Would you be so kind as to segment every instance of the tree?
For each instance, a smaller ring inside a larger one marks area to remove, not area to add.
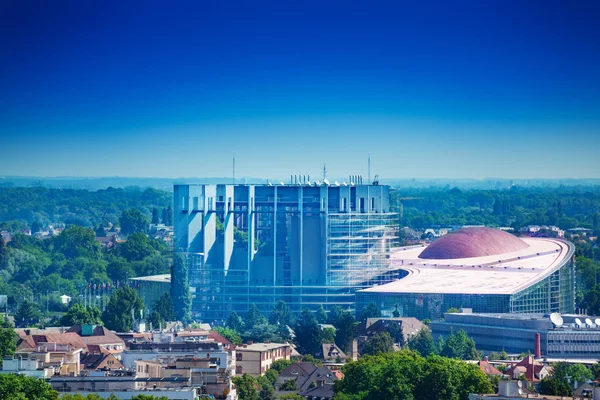
[[[226,327],[214,327],[213,330],[228,340],[233,344],[237,346],[242,344],[242,340],[240,334],[236,331],[230,328]]]
[[[316,354],[321,351],[322,337],[322,331],[313,313],[309,309],[305,308],[298,319],[295,329],[296,337],[296,341],[298,345],[300,353],[305,354]]]
[[[336,329],[335,342],[338,347],[343,351],[347,351],[350,342],[354,339],[355,333],[356,322],[353,315],[349,312],[342,312],[342,314],[336,319],[336,323],[334,325]]]
[[[259,394],[259,399],[262,400],[276,400],[277,398],[274,391],[273,386],[270,384],[263,384],[261,390]]]
[[[257,385],[257,382],[255,378],[248,374],[244,374],[241,376],[235,376],[232,380],[236,387],[238,395],[240,400],[260,400],[256,389]]]
[[[260,312],[256,304],[251,304],[245,316],[245,327],[248,329],[252,329],[256,326],[266,324],[267,320]]]
[[[464,330],[459,330],[458,332],[450,334],[442,344],[440,347],[440,355],[450,358],[456,358],[466,360],[476,360],[480,359],[480,356],[476,349],[474,340],[468,336]]]
[[[186,261],[183,255],[179,253],[174,253],[173,262],[171,273],[171,296],[174,308],[174,315],[177,320],[187,322],[190,320],[191,303],[191,297],[188,280],[188,269]]]
[[[119,332],[127,332],[133,329],[134,318],[139,318],[141,311],[145,309],[143,300],[138,296],[135,290],[127,286],[125,286],[113,291],[108,304],[102,318],[107,328]]]
[[[2,361],[1,361],[4,357],[13,355],[16,350],[16,343],[18,338],[13,328],[11,327],[2,327],[0,330],[0,366]]]
[[[92,229],[74,225],[73,225],[66,228],[57,236],[52,239],[52,244],[55,251],[63,254],[68,259],[73,259],[81,257],[94,260],[99,260],[101,257],[101,247],[99,243],[96,239],[95,233]]]
[[[323,329],[322,330],[323,343],[334,343],[335,341],[335,336],[336,332],[335,328],[328,327]]]
[[[226,323],[225,323],[227,327],[239,332],[242,328],[243,326],[243,322],[241,318],[235,311],[236,310],[232,311],[227,320]]]
[[[151,324],[152,329],[158,329],[161,327],[165,326],[165,322],[161,315],[157,311],[153,310],[148,318],[148,322]]]
[[[118,254],[125,258],[128,262],[136,261],[140,261],[156,253],[156,251],[151,244],[150,240],[146,234],[139,232],[129,235],[128,240],[123,243],[118,244],[117,248]]]
[[[173,224],[173,210],[171,206],[162,209],[162,223],[168,226],[172,226]]]
[[[157,312],[164,321],[172,321],[175,319],[174,314],[174,308],[172,299],[171,294],[167,292],[162,294],[160,298],[156,300],[152,307],[153,311]]]
[[[389,333],[393,341],[399,345],[400,347],[404,346],[405,342],[403,331],[401,327],[401,323],[398,323],[394,321],[390,321],[388,325],[386,327],[385,331]]]
[[[280,372],[284,370],[289,367],[292,363],[292,360],[281,359],[277,360],[272,363],[271,368],[272,369],[277,370],[275,371]]]
[[[398,303],[397,305],[396,303],[395,308],[393,312],[393,316],[394,318],[398,318],[400,317],[400,313],[398,307]]]
[[[101,319],[102,314],[101,310],[97,307],[93,305],[86,308],[83,304],[79,303],[74,303],[69,309],[61,318],[61,325],[66,326],[80,325],[91,324],[98,325],[102,325],[103,323]]]
[[[26,300],[21,303],[17,310],[14,317],[17,327],[27,327],[35,324],[39,322],[42,316],[39,308],[37,304]]]
[[[148,227],[148,220],[139,210],[135,209],[130,209],[123,211],[119,219],[119,224],[121,228],[121,233],[125,235],[129,235],[138,232],[146,232]]]
[[[582,383],[589,379],[594,379],[593,371],[581,364],[569,364],[565,362],[559,362],[552,365],[552,369],[553,373],[551,377],[546,377],[541,381],[540,390],[541,394],[560,396],[573,396],[573,390],[572,386],[575,382]]]
[[[331,308],[331,309],[327,319],[328,323],[333,325],[337,327],[338,322],[341,317],[344,313],[343,309],[340,306],[336,305]]]
[[[27,377],[23,375],[9,374],[0,374],[0,400],[27,400],[31,399],[40,400],[58,400],[58,392],[54,391],[50,384],[41,379],[31,377]]]
[[[277,324],[286,325],[293,325],[295,321],[293,320],[295,319],[293,313],[291,309],[285,302],[285,301],[280,300],[274,307],[269,317],[269,323],[277,325]]]
[[[377,318],[381,317],[381,313],[375,302],[370,302],[367,307],[366,305],[363,309],[361,313],[361,318],[360,316],[361,321],[364,321],[369,318]]]
[[[327,321],[327,314],[322,304],[320,304],[316,312],[316,318],[319,324],[325,324]]]
[[[362,351],[363,355],[375,355],[379,353],[385,353],[394,351],[393,344],[393,340],[388,332],[381,332],[374,335],[370,338],[364,343]]]
[[[159,213],[157,208],[155,206],[152,210],[152,218],[151,223],[154,224],[159,224],[160,222],[159,217]]]
[[[412,350],[416,351],[424,357],[426,357],[436,352],[436,347],[431,332],[427,327],[423,327],[419,332],[411,337],[408,342],[408,347]]]

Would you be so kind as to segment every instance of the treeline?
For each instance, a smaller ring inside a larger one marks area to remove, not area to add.
[[[394,189],[391,193],[391,206],[394,211],[402,211],[402,225],[414,228],[426,228],[465,225],[507,226],[517,229],[529,225],[556,225],[563,229],[581,227],[600,230],[600,186],[586,187],[534,188],[514,187],[508,190],[472,190],[464,191],[457,188],[403,189]]]
[[[149,218],[152,214],[153,208],[161,210],[171,207],[172,197],[170,192],[153,189],[147,189],[143,190],[137,187],[130,187],[123,189],[108,188],[104,190],[93,191],[69,189],[52,189],[39,187],[31,188],[0,188],[0,228],[13,231],[30,227],[34,224],[43,227],[57,223],[63,223],[69,225],[92,226],[111,223],[117,225],[122,212],[128,209],[137,209]]]

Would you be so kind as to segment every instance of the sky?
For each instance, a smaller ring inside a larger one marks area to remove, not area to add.
[[[0,7],[0,175],[67,176],[204,177],[232,176],[232,154],[236,154],[236,176],[276,178],[297,174],[319,175],[326,163],[329,176],[367,175],[367,158],[370,153],[373,173],[385,178],[599,178],[600,171],[600,1],[509,0],[397,1],[145,1],[64,2],[4,2]]]

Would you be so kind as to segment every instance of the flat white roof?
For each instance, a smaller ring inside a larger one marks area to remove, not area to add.
[[[408,272],[408,276],[390,283],[365,289],[360,292],[394,293],[463,294],[514,294],[536,283],[549,275],[564,263],[573,254],[573,246],[567,242],[553,239],[539,238],[522,238],[530,246],[520,251],[491,256],[470,258],[441,260],[419,259],[419,255],[426,246],[420,246],[397,249],[391,256],[393,265]]]
[[[251,351],[255,352],[260,351],[266,351],[275,349],[287,346],[291,346],[289,344],[273,343],[252,343],[254,344],[236,346],[236,351]]]
[[[170,283],[171,281],[171,275],[169,274],[162,274],[160,275],[144,276],[142,277],[130,278],[130,280],[141,281],[161,282]]]

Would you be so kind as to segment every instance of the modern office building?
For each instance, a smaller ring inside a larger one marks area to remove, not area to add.
[[[503,351],[516,354],[526,352],[552,358],[573,358],[596,359],[600,358],[600,320],[596,317],[592,317],[580,315],[540,314],[483,314],[461,313],[445,313],[443,321],[435,321],[430,324],[434,338],[447,335],[454,331],[463,330],[475,341],[477,349],[487,351]]]
[[[399,249],[392,254],[392,267],[403,270],[403,278],[390,283],[365,289],[357,292],[357,310],[374,301],[386,316],[390,316],[397,306],[401,316],[415,317],[421,319],[438,319],[450,308],[470,308],[477,313],[573,313],[575,305],[575,267],[573,262],[574,246],[564,240],[545,238],[520,238],[500,230],[488,228],[466,228],[443,236],[427,246],[416,246]]]
[[[395,225],[396,215],[389,210],[389,187],[375,184],[363,185],[361,177],[355,176],[343,183],[311,182],[305,178],[293,178],[291,184],[239,185],[174,185],[174,210],[175,250],[186,256],[193,300],[192,316],[206,321],[226,319],[233,310],[244,313],[252,302],[267,314],[278,300],[283,300],[299,313],[304,307],[315,308],[321,303],[327,308],[336,305],[353,309],[355,302],[354,291],[378,284],[390,282],[398,276],[390,264],[391,247],[396,239]]]

